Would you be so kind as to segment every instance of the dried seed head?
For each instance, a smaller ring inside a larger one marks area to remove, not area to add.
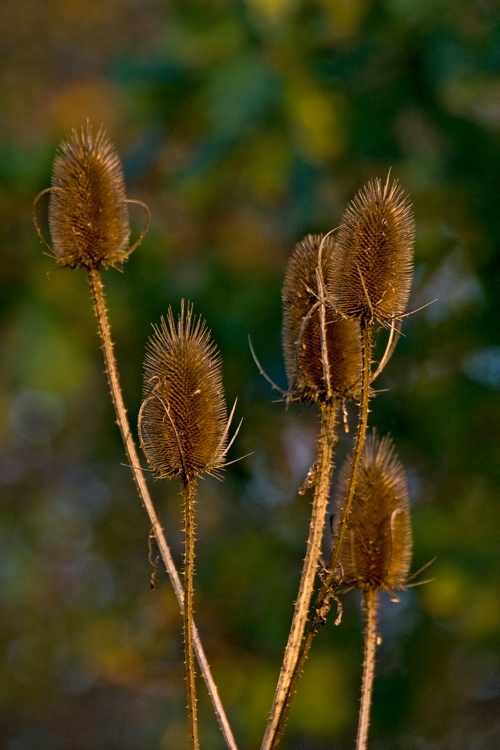
[[[160,327],[154,326],[154,333],[149,340],[144,365],[144,399],[139,418],[139,430],[142,448],[155,474],[161,478],[183,477],[189,479],[204,473],[216,472],[224,466],[226,441],[226,407],[223,392],[220,357],[203,320],[194,318],[192,306],[183,304],[176,325],[171,308],[166,321],[162,318]]]
[[[370,435],[365,445],[354,496],[340,552],[344,583],[364,589],[376,589],[393,590],[405,587],[411,560],[412,541],[409,500],[404,468],[397,457],[390,436],[379,439],[375,432]],[[341,470],[339,492],[339,517],[349,478],[350,461]]]
[[[396,180],[389,184],[389,175],[383,187],[379,178],[366,184],[357,194],[345,211],[337,235],[337,251],[332,261],[328,284],[328,290],[334,308],[344,316],[387,324],[404,313],[410,292],[413,265],[414,227],[414,218],[411,204]]]
[[[355,397],[359,392],[361,369],[361,353],[359,324],[355,321],[344,319],[327,306],[325,310],[325,330],[324,334],[326,358],[322,352],[321,312],[318,300],[321,296],[318,286],[317,272],[319,261],[319,249],[322,244],[321,259],[322,278],[326,279],[329,266],[335,251],[335,240],[330,236],[308,235],[295,246],[287,266],[282,294],[283,308],[283,345],[285,365],[291,399],[315,402],[324,402],[333,394],[343,397]],[[330,395],[326,378],[326,366],[329,371]]]
[[[91,123],[87,122],[79,135],[74,129],[70,138],[60,144],[59,153],[54,160],[49,205],[49,225],[55,260],[72,268],[83,266],[87,268],[96,268],[101,265],[110,266],[120,263],[127,258],[130,232],[124,180],[120,159],[102,128],[93,136]]]

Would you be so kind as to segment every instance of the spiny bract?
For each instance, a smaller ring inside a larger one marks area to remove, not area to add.
[[[102,128],[93,136],[91,123],[87,122],[80,134],[74,129],[70,138],[60,144],[59,152],[54,161],[49,202],[49,227],[53,245],[53,254],[57,261],[71,268],[81,267],[92,268],[117,265],[127,258],[130,232],[124,180],[121,162],[113,146]]]
[[[324,337],[327,356],[323,358],[321,340],[320,292],[318,285],[319,252],[321,247],[321,278],[326,279],[330,263],[335,251],[335,240],[330,236],[308,235],[295,246],[287,266],[282,294],[283,308],[283,345],[285,366],[289,385],[289,399],[294,400],[324,402],[333,396],[352,397],[358,394],[361,374],[361,351],[359,325],[357,321],[345,320],[328,306],[325,309],[325,326]],[[329,394],[325,370],[326,365],[329,369],[330,390]]]
[[[355,491],[340,552],[340,562],[342,567],[344,583],[364,589],[377,589],[391,590],[405,588],[411,559],[412,542],[409,499],[405,471],[396,454],[390,436],[379,439],[374,431],[369,437],[365,445]],[[339,489],[339,517],[349,481],[350,465],[348,460],[341,471]]]
[[[337,249],[332,259],[328,281],[329,296],[334,309],[342,315],[385,324],[389,324],[404,313],[410,292],[413,266],[413,251],[415,230],[412,206],[396,180],[390,186],[388,177],[384,186],[378,178],[367,183],[357,194],[347,208],[342,218],[336,238]]]
[[[215,473],[224,466],[226,441],[226,406],[223,391],[220,356],[203,319],[194,319],[192,305],[183,306],[176,325],[171,308],[159,327],[154,326],[154,334],[149,340],[144,365],[144,401],[140,412],[139,429],[142,447],[155,474],[163,479],[181,476],[187,479],[206,473]]]

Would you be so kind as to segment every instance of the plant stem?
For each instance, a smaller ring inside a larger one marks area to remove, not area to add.
[[[188,717],[190,736],[190,747],[194,750],[199,750],[196,689],[195,680],[196,676],[193,643],[193,605],[194,583],[195,533],[195,516],[194,512],[195,500],[195,479],[183,478],[183,494],[184,532],[185,537],[184,544],[184,635]]]
[[[370,712],[375,666],[375,659],[377,643],[377,615],[378,593],[377,589],[368,589],[364,594],[364,602],[366,623],[362,686],[358,731],[356,745],[356,750],[366,750],[370,717]]]
[[[300,646],[304,635],[321,549],[326,511],[329,498],[333,465],[332,456],[336,438],[336,416],[338,408],[338,399],[333,399],[329,402],[321,404],[321,424],[317,447],[317,460],[315,466],[315,487],[307,548],[291,627],[273,703],[269,717],[264,738],[260,750],[267,750],[273,746],[275,738],[281,736],[288,711],[288,705],[290,701],[289,684],[299,657]]]
[[[106,372],[117,421],[122,437],[127,457],[140,498],[146,510],[163,560],[181,610],[184,611],[184,594],[182,584],[151,499],[143,474],[134,441],[130,430],[119,379],[105,300],[104,290],[99,269],[88,269],[88,278],[96,316],[98,323],[98,330],[104,357]],[[238,750],[214,682],[195,623],[193,622],[192,630],[195,653],[205,682],[227,747],[231,750]]]
[[[358,473],[365,441],[368,421],[371,372],[371,355],[372,349],[371,322],[361,321],[362,337],[362,384],[359,417],[347,494],[342,513],[337,529],[337,535],[321,586],[317,596],[312,615],[305,636],[302,641],[299,654],[290,677],[287,693],[283,705],[279,733],[275,732],[268,742],[266,748],[273,750],[278,747],[287,718],[292,698],[297,688],[298,681],[301,675],[310,649],[315,636],[324,622],[330,607],[329,601],[332,596],[332,585],[335,575],[339,558],[342,541],[345,534],[347,521],[356,486]]]

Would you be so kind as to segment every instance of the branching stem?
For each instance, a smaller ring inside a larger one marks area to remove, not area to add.
[[[321,424],[317,450],[317,460],[315,466],[315,487],[306,556],[303,565],[302,574],[291,627],[274,699],[261,749],[266,750],[275,746],[275,740],[281,736],[286,718],[291,697],[289,690],[290,682],[299,658],[300,647],[304,636],[315,578],[317,572],[323,534],[325,518],[330,491],[331,478],[333,467],[332,455],[336,439],[336,417],[338,409],[338,399],[334,399],[321,405]]]
[[[262,746],[261,750],[274,750],[278,747],[287,718],[292,697],[296,691],[298,682],[314,638],[321,626],[324,622],[330,606],[329,602],[333,592],[332,588],[337,569],[341,546],[347,528],[347,520],[354,495],[366,434],[368,421],[371,374],[372,332],[372,321],[361,321],[362,339],[362,385],[358,426],[355,443],[347,494],[337,529],[337,535],[321,586],[317,596],[312,615],[304,638],[301,644],[299,654],[290,677],[286,696],[282,704],[282,714],[280,718],[279,729],[277,725],[274,733],[269,739],[266,746]]]
[[[112,342],[103,286],[99,270],[92,268],[87,271],[95,312],[98,322],[98,330],[104,357],[107,376],[117,421],[122,437],[129,464],[142,502],[148,514],[155,538],[181,610],[184,611],[184,594],[182,584],[151,499],[140,465],[139,459],[126,414]],[[238,750],[219,696],[217,688],[212,676],[196,626],[193,621],[192,634],[195,653],[227,746],[231,750]]]

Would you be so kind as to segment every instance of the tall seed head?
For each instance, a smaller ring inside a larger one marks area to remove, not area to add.
[[[336,251],[334,239],[330,236],[308,235],[295,246],[287,266],[282,293],[283,309],[283,330],[282,334],[285,366],[289,385],[290,399],[314,402],[324,402],[329,398],[325,374],[325,364],[329,369],[331,389],[336,396],[349,397],[358,395],[361,371],[361,352],[359,326],[357,321],[345,320],[328,306],[325,310],[325,334],[327,363],[323,361],[321,341],[321,317],[318,302],[319,294],[317,272],[319,261],[319,250],[322,242],[321,265],[323,279],[327,279],[328,269]]]
[[[91,125],[88,121],[79,134],[74,129],[70,138],[60,144],[59,153],[54,160],[49,205],[49,227],[53,245],[53,254],[57,261],[72,268],[80,267],[93,268],[100,266],[113,266],[123,261],[127,256],[130,232],[124,180],[121,161],[101,126],[94,138]]]
[[[412,206],[396,180],[389,184],[389,175],[384,186],[378,178],[367,183],[357,194],[344,212],[337,235],[337,251],[332,260],[328,284],[328,289],[333,307],[344,316],[387,324],[404,313],[410,292],[413,264],[413,251],[415,230]]]
[[[411,560],[412,541],[409,498],[404,468],[397,457],[390,436],[379,439],[374,431],[369,437],[365,445],[355,491],[340,552],[344,583],[366,590],[371,589],[392,590],[405,587]],[[349,479],[350,462],[346,462],[341,472],[340,479],[338,509],[340,514]]]
[[[226,441],[226,406],[223,391],[220,356],[203,319],[194,319],[192,306],[182,304],[180,314],[176,323],[171,309],[149,339],[144,365],[144,399],[139,420],[139,431],[142,446],[148,461],[154,472],[160,478],[182,477],[188,479],[204,473],[216,472],[224,466]]]

